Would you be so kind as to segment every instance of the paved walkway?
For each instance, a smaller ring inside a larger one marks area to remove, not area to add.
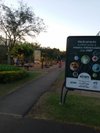
[[[4,96],[1,100],[0,98],[0,114],[10,115],[15,116],[24,116],[29,110],[33,105],[39,98],[43,93],[49,89],[50,89],[51,84],[56,80],[60,73],[64,68],[59,69],[58,67],[55,67],[51,69],[50,67],[49,72],[37,80],[34,80],[32,81],[20,88],[16,91],[15,92],[10,94],[5,97]]]
[[[62,124],[57,122],[42,120],[34,120],[29,118],[21,117],[25,115],[38,99],[43,93],[49,89],[50,89],[51,84],[56,80],[60,73],[63,69],[55,68],[54,68],[50,70],[49,71],[45,76],[43,76],[37,80],[34,80],[30,82],[13,93],[10,94],[0,99],[0,133],[76,133],[100,133],[100,131],[96,130],[95,129],[77,125],[67,124]]]

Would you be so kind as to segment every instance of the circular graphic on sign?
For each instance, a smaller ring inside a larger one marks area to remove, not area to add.
[[[84,64],[88,64],[90,61],[90,57],[87,55],[83,55],[81,59],[81,62]]]
[[[79,80],[82,81],[91,81],[91,76],[87,73],[80,73],[78,77]],[[84,86],[84,83],[88,84],[86,83],[88,82],[84,82],[83,83]]]
[[[79,68],[79,64],[76,62],[72,62],[70,65],[70,69],[73,71],[75,71]]]
[[[100,72],[100,65],[98,64],[94,64],[92,68],[93,71],[96,72]]]
[[[75,61],[79,60],[79,57],[78,56],[74,56],[74,60],[77,60]]]
[[[96,60],[97,62],[99,58],[97,56],[93,56],[92,59],[92,61],[96,62]]]
[[[78,73],[77,72],[73,72],[73,77],[78,77]]]
[[[92,77],[93,75],[93,78],[95,78],[97,77],[97,73],[93,73]]]

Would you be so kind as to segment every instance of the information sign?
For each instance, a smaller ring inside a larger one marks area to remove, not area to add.
[[[96,91],[100,91],[100,36],[71,36],[67,38],[67,42],[66,59],[66,67],[65,80],[65,84],[66,88],[73,89],[87,90]]]
[[[40,62],[41,60],[41,51],[39,50],[35,50],[34,53],[34,61],[36,62]]]

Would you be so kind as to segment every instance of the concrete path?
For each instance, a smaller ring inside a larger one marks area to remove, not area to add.
[[[30,82],[13,93],[10,94],[0,99],[0,133],[76,133],[100,133],[100,131],[93,128],[86,127],[84,126],[68,124],[62,124],[57,122],[45,120],[37,120],[23,117],[21,117],[25,115],[32,106],[39,98],[44,92],[48,90],[54,81],[56,80],[60,73],[63,69],[55,68],[53,69],[49,69],[49,70],[45,76],[43,76],[37,80],[34,80]]]
[[[55,67],[57,68],[50,69],[49,72],[37,80],[34,80],[30,82],[24,86],[20,88],[16,91],[15,92],[10,94],[6,96],[1,99],[0,100],[0,114],[6,115],[19,116],[24,116],[29,110],[33,105],[39,98],[43,93],[49,89],[50,89],[51,84],[56,80],[59,75],[59,73],[65,68],[61,68]]]

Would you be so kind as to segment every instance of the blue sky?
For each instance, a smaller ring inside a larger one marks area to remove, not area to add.
[[[35,14],[41,18],[43,18],[46,25],[48,26],[47,31],[46,33],[42,33],[37,37],[36,38],[31,40],[32,41],[36,41],[40,43],[41,45],[42,46],[54,48],[54,47],[58,48],[62,50],[66,50],[66,38],[71,35],[96,35],[97,33],[100,29],[100,0],[23,0],[24,4],[25,3],[32,8]],[[15,6],[17,6],[17,0],[2,0],[7,4]]]

